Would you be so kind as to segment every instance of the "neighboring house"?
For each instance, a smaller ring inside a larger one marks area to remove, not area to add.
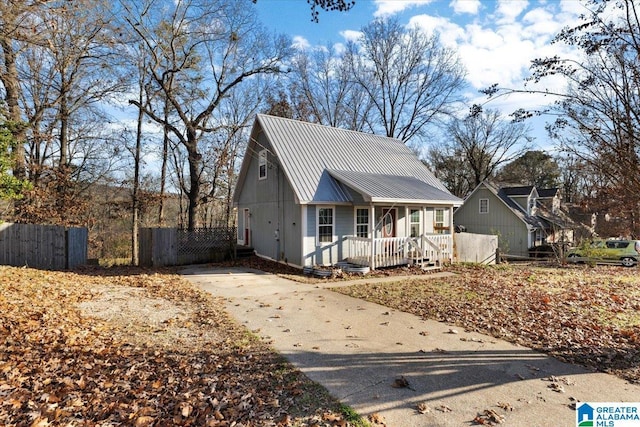
[[[302,267],[333,264],[344,260],[373,268],[429,260],[433,262],[450,261],[452,252],[453,208],[462,205],[462,200],[452,195],[416,156],[400,140],[266,115],[258,115],[254,123],[234,194],[234,205],[237,209],[238,223],[238,244],[253,247],[258,255]]]
[[[457,209],[454,215],[455,225],[473,233],[498,235],[501,250],[509,255],[520,256],[528,256],[530,249],[547,244],[573,241],[573,231],[576,225],[562,209],[559,189],[537,189],[533,186],[504,187],[500,188],[486,181],[476,187],[465,199],[463,206]]]

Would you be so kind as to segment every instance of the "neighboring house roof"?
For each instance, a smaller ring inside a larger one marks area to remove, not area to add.
[[[548,189],[538,189],[538,194],[540,198],[552,198],[559,195],[559,188],[550,188]]]
[[[349,186],[373,200],[398,201],[402,200],[419,202],[425,200],[460,205],[462,200],[452,195],[445,187],[402,141],[382,136],[347,130],[261,114],[256,117],[250,144],[257,144],[257,133],[261,130],[265,135],[297,198],[300,203],[352,203],[351,195],[341,184]],[[246,172],[241,170],[238,185],[242,185]]]
[[[540,204],[537,205],[535,215],[529,215],[523,208],[523,207],[511,199],[511,197],[526,196],[530,195],[535,189],[539,196],[544,193],[546,197],[553,197],[548,194],[556,195],[559,189],[550,189],[538,190],[531,186],[505,187],[499,188],[491,182],[485,181],[478,186],[472,193],[476,191],[479,187],[483,186],[489,190],[508,207],[519,218],[524,222],[532,227],[546,229],[550,228],[550,224],[568,228],[575,226],[575,225],[568,216],[562,212],[553,213],[548,209]]]
[[[501,187],[500,190],[504,195],[513,197],[516,196],[529,196],[532,192],[534,187],[532,186],[518,186],[514,187]]]

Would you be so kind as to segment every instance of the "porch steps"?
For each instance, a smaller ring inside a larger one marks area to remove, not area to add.
[[[245,258],[253,256],[255,252],[254,248],[249,246],[237,245],[236,248],[236,258]]]

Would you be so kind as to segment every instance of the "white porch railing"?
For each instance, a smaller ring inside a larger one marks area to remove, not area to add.
[[[356,264],[375,268],[426,262],[438,265],[451,261],[452,257],[453,240],[451,235],[435,234],[433,235],[423,235],[419,237],[400,237],[371,239],[348,236],[346,240],[347,246],[347,261]]]

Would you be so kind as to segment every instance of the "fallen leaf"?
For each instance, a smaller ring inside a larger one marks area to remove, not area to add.
[[[371,423],[375,426],[385,427],[386,426],[386,422],[383,416],[378,413],[374,413],[370,415],[369,415],[368,419],[370,423]]]
[[[421,403],[417,405],[417,411],[421,414],[425,414],[431,412],[431,410],[427,404],[425,403]]]

